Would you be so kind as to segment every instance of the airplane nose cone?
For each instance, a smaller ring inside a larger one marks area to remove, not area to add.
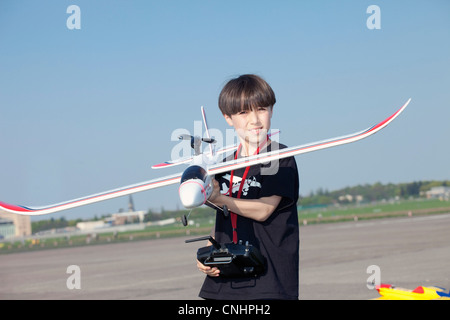
[[[182,203],[184,207],[188,209],[197,207],[202,205],[207,201],[204,185],[202,180],[196,179],[191,179],[182,183],[179,188],[179,196]]]

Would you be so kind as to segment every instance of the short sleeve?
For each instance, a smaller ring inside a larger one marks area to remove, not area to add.
[[[260,197],[267,197],[275,195],[283,197],[277,209],[279,210],[298,202],[299,186],[299,182],[297,166],[294,157],[290,157],[279,160],[277,164],[272,163],[268,165],[261,165],[261,172],[262,188],[260,193]]]

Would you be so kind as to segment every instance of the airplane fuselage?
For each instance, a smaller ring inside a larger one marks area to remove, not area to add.
[[[184,171],[181,177],[179,191],[179,196],[183,206],[188,209],[198,207],[206,203],[213,190],[212,183],[212,179],[210,175],[208,175],[206,169],[199,165],[191,165]]]

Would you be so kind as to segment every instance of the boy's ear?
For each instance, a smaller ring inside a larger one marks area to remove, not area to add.
[[[233,122],[232,121],[231,116],[229,116],[225,114],[224,113],[224,117],[227,123],[231,126],[233,126]]]

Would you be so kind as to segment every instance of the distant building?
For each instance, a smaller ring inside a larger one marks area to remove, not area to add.
[[[15,228],[14,224],[12,220],[0,218],[0,240],[10,238],[15,236]]]
[[[121,212],[112,214],[110,218],[105,219],[105,222],[110,225],[116,225],[114,226],[138,222],[141,223],[145,220],[144,219],[146,212],[144,211],[135,211],[134,203],[131,194],[129,197],[128,208],[128,212]]]
[[[134,203],[131,195],[129,195],[128,211],[130,212],[134,212],[135,210]]]
[[[339,196],[338,200],[342,202],[347,201],[345,202],[350,202],[350,203],[354,201],[358,202],[362,202],[363,201],[363,197],[362,195],[358,195],[354,196],[349,194],[345,194],[347,195]]]
[[[143,223],[146,212],[144,211],[135,211],[134,203],[131,195],[130,194],[128,204],[128,212],[125,212],[124,209],[120,209],[118,213],[110,214],[112,215],[101,220],[95,221],[85,221],[77,223],[76,227],[80,230],[86,231],[87,230],[92,230],[104,228],[114,226],[121,226],[121,225],[137,223]]]
[[[26,216],[2,211],[0,211],[0,236],[6,239],[8,238],[15,237],[27,236],[31,235],[31,225],[30,216]]]
[[[95,221],[85,221],[77,223],[76,227],[80,230],[85,231],[90,230],[94,230],[114,226],[118,226],[127,224],[138,223],[136,222],[143,223],[146,212],[144,211],[135,211],[133,200],[130,194],[128,204],[128,212],[124,212],[121,208],[118,213],[111,214],[111,216],[101,220]]]
[[[92,221],[78,222],[76,225],[77,228],[81,230],[91,230],[105,227],[106,225],[104,221],[100,220],[101,221]]]
[[[141,223],[144,221],[144,217],[146,213],[145,211],[136,211],[132,212],[128,212],[116,213],[112,214],[110,218],[106,219],[106,222],[111,224],[114,225],[121,225],[129,223],[134,223],[138,222]]]
[[[432,199],[432,198],[444,200],[448,201],[450,198],[450,187],[444,186],[440,186],[436,187],[432,187],[431,190],[430,190],[426,192],[426,196],[428,199]]]

